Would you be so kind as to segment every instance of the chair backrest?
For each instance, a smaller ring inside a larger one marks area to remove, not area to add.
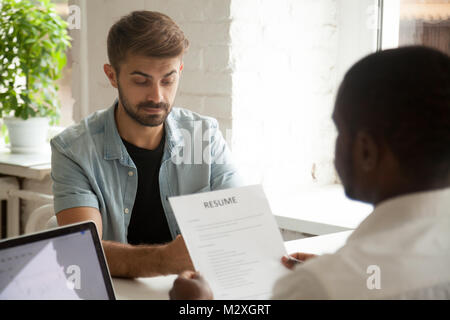
[[[46,229],[51,229],[59,227],[56,216],[54,215],[53,214],[49,220],[48,220],[46,225]]]
[[[25,232],[26,234],[40,231],[53,228],[58,227],[57,221],[54,212],[53,204],[47,204],[38,208],[31,213],[25,227]]]

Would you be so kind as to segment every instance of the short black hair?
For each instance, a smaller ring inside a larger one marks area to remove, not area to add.
[[[336,102],[345,126],[353,137],[357,131],[363,130],[369,133],[379,142],[383,141],[398,159],[407,177],[422,179],[439,176],[448,177],[450,170],[450,58],[447,54],[431,48],[420,46],[409,46],[374,53],[357,62],[346,74],[339,90]]]

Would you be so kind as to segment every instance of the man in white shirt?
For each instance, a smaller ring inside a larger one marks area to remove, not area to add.
[[[356,63],[347,73],[342,83],[337,97],[333,116],[338,132],[335,154],[335,165],[348,197],[373,204],[375,209],[352,234],[345,245],[335,253],[318,257],[298,253],[292,256],[302,259],[306,263],[293,267],[291,260],[283,259],[283,263],[294,270],[275,284],[273,299],[450,299],[450,56],[435,50],[423,47],[405,47],[375,53]],[[212,294],[205,280],[197,272],[185,271],[175,282],[170,294],[172,299],[212,299]]]

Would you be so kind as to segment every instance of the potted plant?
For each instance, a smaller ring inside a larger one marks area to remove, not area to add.
[[[0,6],[0,118],[3,118],[8,129],[11,146],[11,152],[26,153],[39,151],[46,144],[49,123],[56,124],[59,118],[60,104],[57,94],[58,87],[55,81],[61,76],[61,72],[66,63],[66,50],[70,45],[70,38],[67,32],[67,23],[58,16],[52,3],[48,0],[1,0]]]

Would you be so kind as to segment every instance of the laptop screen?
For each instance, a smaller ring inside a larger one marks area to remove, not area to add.
[[[0,242],[0,299],[19,299],[23,300],[34,299],[114,299],[110,276],[106,264],[101,246],[93,222],[87,222],[14,239]]]

